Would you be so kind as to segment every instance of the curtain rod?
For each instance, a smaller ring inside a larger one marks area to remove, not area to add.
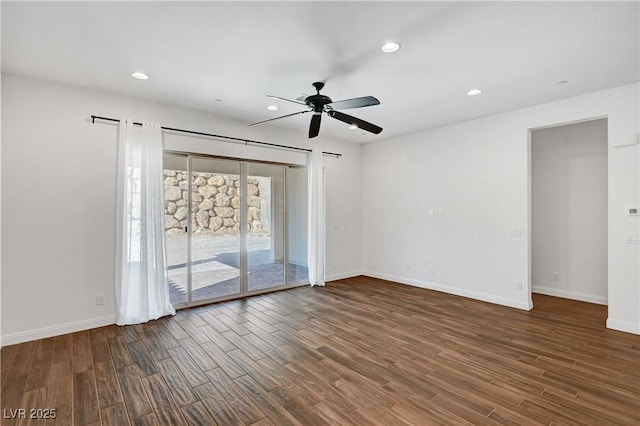
[[[245,143],[245,145],[250,144],[255,144],[269,147],[299,151],[310,153],[313,150],[308,149],[284,145],[270,143],[227,136],[201,132],[167,127],[162,126],[161,129],[163,130],[209,137],[225,139]],[[106,117],[91,115],[91,120],[95,125],[95,120],[99,120],[115,122],[120,122],[120,120]],[[343,155],[339,153],[327,152],[322,151],[322,155],[334,156],[338,159]],[[132,124],[141,126],[143,124],[139,122],[135,122]]]

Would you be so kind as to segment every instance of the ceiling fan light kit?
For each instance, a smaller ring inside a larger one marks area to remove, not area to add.
[[[310,139],[318,136],[323,112],[329,116],[350,125],[350,128],[354,126],[361,129],[378,135],[383,129],[376,125],[336,110],[356,108],[371,106],[380,104],[379,100],[372,96],[368,96],[338,101],[335,102],[329,97],[320,93],[326,83],[322,82],[316,82],[312,84],[316,90],[316,94],[308,96],[302,101],[288,99],[272,95],[266,95],[270,98],[304,105],[309,109],[251,124],[253,126],[280,119],[309,112],[313,112],[308,133]]]

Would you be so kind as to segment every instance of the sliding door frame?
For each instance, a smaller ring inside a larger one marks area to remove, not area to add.
[[[240,296],[246,295],[248,291],[248,249],[247,236],[248,232],[247,221],[247,212],[248,204],[247,200],[248,196],[247,191],[247,184],[248,178],[246,174],[247,170],[246,162],[241,161],[239,162],[240,168],[240,186],[241,190],[240,203],[240,241],[239,245],[240,249]]]
[[[173,305],[174,309],[182,309],[253,296],[308,285],[308,282],[289,283],[289,277],[290,268],[289,261],[289,209],[287,203],[287,170],[291,168],[306,168],[305,166],[293,164],[253,160],[171,150],[164,150],[164,154],[180,156],[184,156],[187,162],[188,188],[187,224],[186,228],[187,236],[187,300]],[[215,298],[193,301],[192,296],[192,188],[191,180],[192,176],[192,158],[198,158],[235,161],[239,163],[240,186],[243,190],[240,200],[240,293]],[[284,246],[283,251],[284,277],[282,285],[252,291],[248,291],[248,233],[247,216],[248,200],[246,191],[248,182],[247,167],[249,163],[283,166],[284,170],[283,177],[283,204],[284,208],[283,239]]]
[[[187,180],[188,184],[187,199],[187,218],[186,222],[187,244],[187,300],[184,306],[192,306],[193,302],[192,301],[192,222],[193,209],[192,202],[192,156],[188,155],[185,156],[187,164]]]

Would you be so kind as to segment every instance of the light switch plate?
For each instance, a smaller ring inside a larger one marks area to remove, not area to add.
[[[640,234],[638,233],[625,233],[624,238],[624,242],[628,244],[640,244]]]

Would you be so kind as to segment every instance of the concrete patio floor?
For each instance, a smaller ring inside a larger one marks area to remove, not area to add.
[[[240,240],[238,235],[215,235],[208,233],[194,233],[192,237],[192,301],[201,301],[229,296],[240,292],[239,244]],[[272,259],[270,234],[247,234],[248,242],[248,290],[253,291],[284,286],[284,262]],[[187,234],[167,235],[167,259],[171,301],[174,304],[187,302]],[[308,282],[307,267],[289,263],[289,271],[288,284]]]

